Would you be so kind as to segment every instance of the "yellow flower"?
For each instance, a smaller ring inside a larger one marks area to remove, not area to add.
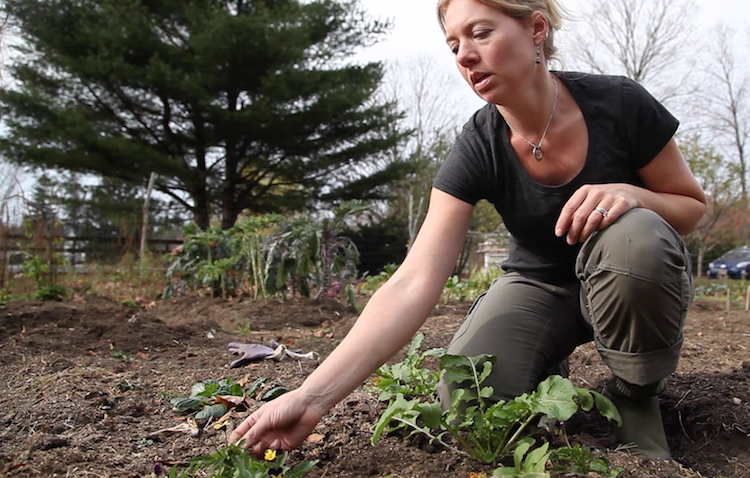
[[[229,424],[229,420],[226,420],[222,422],[218,422],[213,425],[214,428],[218,430],[223,428],[225,427]]]
[[[269,449],[265,451],[265,455],[264,456],[267,461],[273,461],[277,458],[277,454],[276,450]]]
[[[470,472],[469,474],[469,478],[487,478],[487,476],[484,472],[478,473],[474,472]]]

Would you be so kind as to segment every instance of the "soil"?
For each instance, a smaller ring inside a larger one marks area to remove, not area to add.
[[[254,301],[183,297],[132,308],[98,297],[85,297],[66,302],[14,301],[0,310],[0,477],[148,477],[156,462],[179,465],[196,456],[213,453],[226,442],[226,431],[209,428],[197,437],[163,430],[185,422],[185,415],[172,410],[169,398],[188,394],[193,383],[227,377],[267,378],[262,392],[274,386],[297,387],[317,364],[311,360],[266,361],[230,370],[229,341],[267,344],[272,339],[306,351],[315,350],[325,357],[356,321],[357,310],[331,300]],[[648,460],[616,447],[610,426],[600,417],[584,413],[567,433],[567,440],[599,448],[614,467],[622,467],[621,477],[750,477],[750,314],[742,310],[725,311],[723,303],[696,302],[689,312],[679,370],[668,379],[668,389],[661,397],[661,409],[674,460]],[[414,439],[390,436],[371,446],[371,430],[384,406],[369,387],[360,387],[326,415],[315,431],[318,439],[306,443],[290,454],[289,463],[316,459],[320,461],[305,477],[449,477],[490,476],[493,469],[455,452]],[[466,304],[439,305],[422,329],[427,347],[446,346],[470,305]],[[610,374],[590,344],[579,347],[571,358],[571,379],[577,385],[601,391]],[[235,413],[231,422],[236,425],[248,412]]]

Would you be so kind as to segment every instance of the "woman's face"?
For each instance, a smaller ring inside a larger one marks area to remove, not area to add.
[[[505,104],[503,100],[511,97],[529,78],[535,67],[536,50],[531,23],[515,19],[497,9],[475,0],[452,0],[445,13],[446,42],[454,54],[458,68],[464,78],[476,93],[485,101],[496,104]]]

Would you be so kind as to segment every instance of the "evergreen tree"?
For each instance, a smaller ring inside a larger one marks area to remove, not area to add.
[[[352,64],[352,53],[375,42],[388,25],[368,19],[356,0],[5,0],[5,10],[17,24],[24,41],[16,62],[9,69],[16,85],[0,90],[0,102],[5,105],[7,130],[0,147],[7,157],[18,164],[87,173],[143,184],[153,170],[160,175],[155,187],[189,209],[199,227],[206,228],[212,216],[220,216],[223,229],[231,227],[241,212],[261,213],[300,209],[314,201],[385,197],[390,182],[403,176],[409,167],[405,162],[388,160],[384,151],[400,139],[400,133],[389,128],[399,117],[392,104],[372,99],[383,75],[380,63]]]

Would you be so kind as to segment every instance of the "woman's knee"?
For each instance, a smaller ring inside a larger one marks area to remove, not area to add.
[[[621,217],[614,223],[590,238],[581,249],[576,266],[579,278],[584,281],[601,271],[606,271],[651,283],[663,283],[681,281],[683,274],[690,272],[690,258],[683,241],[673,228],[657,214],[647,209],[634,209]],[[623,285],[638,284],[627,280]]]

